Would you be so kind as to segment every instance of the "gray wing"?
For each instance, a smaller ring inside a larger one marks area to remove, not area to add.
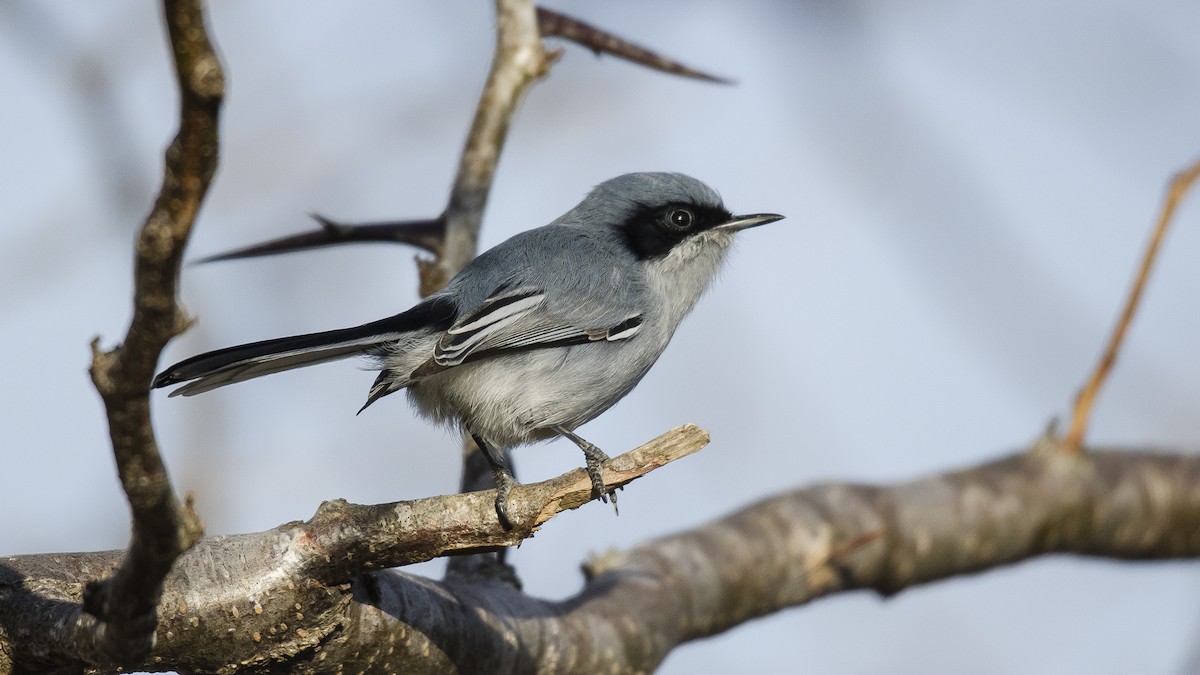
[[[460,315],[438,340],[433,357],[414,372],[413,377],[429,375],[467,362],[511,352],[593,342],[627,340],[638,334],[644,321],[642,310],[645,287],[640,275],[631,274],[636,268],[614,264],[613,258],[586,241],[576,239],[565,246],[543,227],[538,240],[520,242],[523,253],[536,252],[532,259],[545,261],[555,256],[552,267],[562,272],[556,277],[541,266],[538,276],[542,283],[531,283],[528,273],[522,278],[493,279],[493,290],[480,302]],[[488,269],[482,269],[476,279],[487,275]]]
[[[437,342],[433,359],[441,366],[453,366],[490,353],[598,341],[613,341],[631,338],[639,331],[642,321],[641,312],[627,311],[623,316],[609,311],[597,311],[594,318],[587,316],[587,304],[595,310],[598,303],[585,301],[573,316],[556,315],[547,305],[547,291],[532,287],[503,287],[491,295],[479,306],[456,321]]]
[[[622,316],[597,316],[589,322],[585,311],[570,312],[576,316],[563,316],[548,310],[546,290],[529,287],[503,287],[489,297],[475,309],[463,316],[443,334],[436,344],[433,357],[412,373],[412,377],[423,377],[467,362],[511,352],[604,341],[616,341],[630,339],[638,333],[643,323],[642,312],[627,312]]]

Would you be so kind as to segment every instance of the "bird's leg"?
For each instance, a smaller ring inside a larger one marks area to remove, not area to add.
[[[617,506],[617,495],[615,489],[607,490],[603,481],[601,465],[609,459],[608,455],[595,445],[571,431],[561,426],[554,426],[553,430],[560,435],[572,441],[581,449],[585,456],[585,464],[587,472],[592,484],[593,497],[608,502],[610,497],[615,512],[619,514],[619,510]]]
[[[508,499],[512,489],[517,483],[509,463],[507,453],[485,441],[477,434],[471,433],[472,437],[491,467],[496,487],[495,509],[501,526],[506,530],[512,529],[512,523],[508,513]]]

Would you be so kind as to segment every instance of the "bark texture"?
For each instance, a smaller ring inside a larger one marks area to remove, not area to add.
[[[205,31],[202,3],[197,0],[169,0],[164,3],[164,17],[172,48],[181,104],[179,132],[166,151],[164,177],[160,193],[137,238],[133,316],[123,343],[109,351],[101,351],[94,340],[91,377],[105,405],[118,473],[132,513],[132,538],[127,552],[110,577],[90,579],[82,600],[47,633],[91,664],[141,662],[154,644],[157,607],[166,575],[179,555],[198,540],[204,527],[189,506],[178,501],[159,451],[150,417],[149,388],[159,356],[167,341],[187,328],[188,320],[176,302],[179,268],[185,244],[217,166],[219,140],[218,115],[223,96],[223,71]]]
[[[528,596],[506,581],[480,575],[451,577],[441,583],[394,570],[368,571],[381,564],[497,545],[484,531],[467,536],[455,525],[406,553],[362,551],[357,542],[362,523],[378,519],[407,522],[402,513],[418,503],[361,508],[341,503],[324,505],[313,519],[254,534],[207,538],[182,556],[166,581],[154,650],[137,669],[194,672],[338,672],[347,663],[364,672],[594,673],[651,671],[679,644],[728,630],[748,620],[838,592],[865,588],[887,595],[918,585],[1059,552],[1140,561],[1200,556],[1200,458],[1133,450],[1073,454],[1049,439],[1026,451],[984,465],[892,486],[821,484],[766,499],[710,524],[589,561],[582,590],[567,601],[550,602]],[[83,587],[119,563],[120,551],[81,554],[18,556],[0,561],[0,622],[6,654],[18,670],[81,667],[44,639],[81,599]],[[420,508],[462,510],[466,520],[485,521],[492,503],[487,492],[423,500]],[[582,475],[555,480],[574,481],[582,494],[588,481]]]

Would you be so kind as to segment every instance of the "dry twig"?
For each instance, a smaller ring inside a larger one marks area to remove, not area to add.
[[[196,260],[196,264],[266,256],[351,243],[395,243],[411,245],[436,255],[440,252],[444,236],[444,227],[441,219],[431,219],[349,224],[339,222],[315,213],[310,216],[317,221],[321,228],[209,256]]]
[[[1101,357],[1086,384],[1077,396],[1070,427],[1062,442],[1062,447],[1069,452],[1080,453],[1087,425],[1096,396],[1114,365],[1128,329],[1138,305],[1165,234],[1179,203],[1200,177],[1200,159],[1188,168],[1175,176],[1170,185],[1156,225],[1143,256],[1141,264],[1122,311]]]
[[[597,55],[608,54],[661,72],[718,84],[734,84],[732,80],[714,75],[695,69],[579,20],[541,7],[537,9],[538,28],[544,37],[557,37],[574,42],[591,50]]]

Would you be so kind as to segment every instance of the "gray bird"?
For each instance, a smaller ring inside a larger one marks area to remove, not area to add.
[[[663,352],[680,322],[693,307],[719,270],[737,231],[782,219],[779,214],[731,215],[716,192],[698,180],[678,173],[631,173],[607,181],[594,188],[580,204],[546,226],[520,233],[475,258],[443,289],[401,314],[355,327],[257,342],[205,353],[175,364],[155,377],[153,388],[188,382],[170,394],[188,396],[271,373],[357,355],[367,356],[379,371],[363,409],[390,393],[405,389],[421,414],[437,422],[454,424],[471,435],[491,465],[497,487],[496,509],[502,525],[510,527],[506,499],[516,481],[506,459],[508,448],[563,435],[582,449],[595,498],[606,499],[600,468],[607,455],[574,431],[600,415],[632,390]]]

